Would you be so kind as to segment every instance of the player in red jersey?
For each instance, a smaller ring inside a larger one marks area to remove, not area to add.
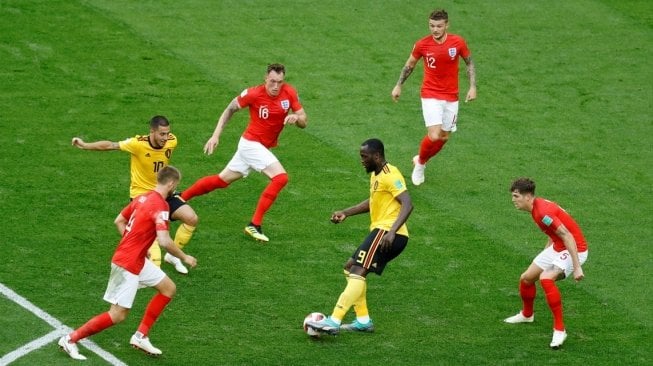
[[[413,49],[400,74],[399,80],[393,89],[391,95],[394,101],[398,101],[401,94],[401,87],[413,71],[419,58],[423,58],[424,74],[421,90],[422,111],[427,131],[426,135],[421,142],[418,155],[413,158],[414,167],[411,178],[414,185],[421,185],[424,181],[425,164],[440,151],[449,138],[451,132],[455,132],[459,105],[458,71],[459,60],[461,56],[467,67],[467,74],[469,81],[469,89],[466,95],[465,102],[471,101],[476,98],[476,84],[475,67],[471,57],[471,53],[462,37],[447,32],[449,25],[447,11],[438,8],[429,15],[429,24],[430,34],[417,41],[414,45]]]
[[[228,164],[219,174],[201,178],[181,194],[182,198],[187,201],[198,195],[205,194],[219,188],[224,188],[233,182],[248,175],[253,170],[264,173],[271,181],[261,194],[251,221],[245,228],[245,233],[260,241],[268,242],[269,238],[263,234],[261,227],[264,216],[288,181],[288,176],[283,166],[270,150],[277,145],[278,138],[285,125],[295,125],[300,128],[305,128],[307,124],[307,116],[298,98],[296,90],[290,85],[284,82],[285,68],[282,64],[270,64],[267,69],[263,84],[246,89],[238,96],[232,100],[220,116],[213,134],[204,147],[204,152],[209,155],[213,153],[219,142],[220,137],[226,125],[235,113],[245,107],[249,108],[249,123],[240,139],[237,150]]]
[[[567,336],[563,319],[561,295],[554,281],[563,279],[572,274],[576,281],[581,281],[584,277],[582,266],[587,259],[588,254],[587,243],[580,228],[573,218],[563,209],[555,203],[535,196],[535,183],[527,178],[519,178],[513,182],[510,189],[513,203],[517,209],[530,212],[534,221],[543,232],[549,237],[545,249],[538,254],[520,278],[519,290],[523,304],[523,308],[519,313],[503,320],[507,323],[529,323],[534,321],[533,308],[536,291],[535,282],[539,279],[545,294],[546,299],[553,316],[553,335],[550,347],[557,350],[564,342]]]
[[[173,194],[180,180],[180,172],[170,165],[159,170],[155,189],[132,200],[115,219],[115,224],[122,237],[112,259],[110,278],[103,299],[111,304],[109,311],[95,316],[82,326],[59,339],[58,344],[73,359],[83,360],[87,358],[80,354],[76,344],[79,340],[88,337],[125,320],[133,303],[138,287],[154,287],[158,292],[149,302],[142,320],[137,330],[130,340],[131,345],[153,355],[162,355],[161,350],[153,346],[148,337],[149,330],[176,293],[176,285],[160,268],[147,259],[147,253],[153,241],[157,239],[160,246],[192,267],[196,267],[196,259],[186,254],[175,245],[169,233],[169,208],[166,198]]]

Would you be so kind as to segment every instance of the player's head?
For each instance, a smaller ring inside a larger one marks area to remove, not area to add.
[[[267,66],[267,71],[264,79],[266,91],[270,96],[276,96],[279,94],[282,84],[283,86],[285,75],[285,66],[279,63],[275,63]]]
[[[446,34],[449,25],[448,20],[448,13],[443,9],[435,9],[429,16],[429,28],[431,33],[436,40],[442,40]]]
[[[150,142],[155,148],[159,148],[163,147],[169,138],[170,130],[170,124],[167,118],[163,116],[158,115],[151,118],[150,123]]]
[[[528,178],[518,178],[512,182],[510,189],[512,201],[516,208],[521,210],[528,211],[532,210],[532,204],[535,194],[535,190],[536,186],[534,181]]]
[[[157,184],[162,187],[165,187],[166,192],[169,197],[176,189],[178,185],[181,178],[181,174],[178,169],[172,166],[168,165],[160,169],[157,173]]]
[[[385,163],[384,146],[381,140],[374,138],[365,141],[361,144],[360,151],[361,163],[365,168],[367,172],[378,172],[382,168]]]

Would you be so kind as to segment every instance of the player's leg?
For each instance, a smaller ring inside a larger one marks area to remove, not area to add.
[[[247,165],[242,160],[240,156],[240,150],[237,150],[228,164],[218,175],[210,175],[199,179],[188,188],[181,193],[180,196],[184,201],[188,201],[197,196],[206,194],[214,190],[228,187],[233,182],[247,175],[248,169]]]
[[[444,105],[443,101],[429,98],[422,98],[422,111],[425,125],[427,129],[427,133],[422,140],[420,144],[418,155],[413,157],[413,161],[414,167],[411,175],[411,179],[414,185],[419,185],[423,183],[425,179],[424,173],[426,164],[430,158],[436,154],[442,147],[444,143],[439,139],[442,123],[444,111]]]
[[[551,267],[555,256],[555,253],[552,247],[550,246],[540,252],[534,259],[527,269],[520,275],[519,290],[520,296],[522,300],[522,310],[516,315],[504,319],[504,322],[509,323],[530,323],[534,321],[534,315],[533,311],[534,305],[534,301],[536,294],[536,286],[535,284],[544,270]]]
[[[525,272],[520,276],[519,287],[519,292],[522,302],[522,309],[515,315],[504,319],[504,322],[509,323],[529,323],[534,321],[533,309],[534,307],[534,300],[536,296],[536,286],[535,284],[542,270],[540,267],[533,262],[529,266]]]
[[[156,265],[160,267],[162,262],[162,252],[157,240],[155,240],[150,247],[148,251],[148,258]]]
[[[264,216],[274,203],[280,191],[285,187],[288,182],[288,176],[285,170],[275,155],[261,144],[257,142],[249,142],[240,144],[243,158],[251,168],[264,174],[270,179],[270,181],[260,196],[251,220],[249,224],[245,227],[245,233],[260,241],[266,242],[270,240],[263,232],[261,228]]]
[[[338,334],[343,319],[348,311],[353,305],[364,294],[366,287],[366,275],[371,265],[376,264],[374,258],[376,253],[381,239],[384,233],[382,230],[376,229],[369,233],[361,245],[359,246],[345,266],[349,273],[347,277],[347,285],[340,295],[334,308],[330,316],[318,322],[307,322],[308,326],[316,330],[332,334]]]
[[[189,205],[178,196],[174,196],[167,199],[169,205],[171,218],[176,221],[181,221],[181,223],[177,229],[174,240],[175,245],[182,250],[189,243],[196,228],[199,219],[197,215],[190,205]],[[188,274],[188,270],[184,265],[180,259],[168,253],[165,253],[164,260],[174,266],[177,272],[184,274]]]
[[[176,293],[176,286],[172,280],[159,268],[155,266],[147,260],[145,265],[139,276],[141,286],[153,287],[158,291],[149,302],[137,330],[131,338],[129,343],[134,347],[140,349],[149,354],[158,355],[162,354],[161,350],[153,346],[150,341],[148,336],[150,329],[155,322]]]
[[[278,195],[288,182],[288,175],[280,162],[276,161],[261,171],[270,178],[270,181],[260,196],[251,220],[251,225],[255,226],[262,234],[261,228],[265,214],[271,207],[276,200]]]
[[[112,263],[110,276],[103,299],[111,304],[109,311],[104,313],[99,314],[87,321],[86,323],[69,334],[61,338],[58,343],[61,349],[67,353],[74,359],[82,360],[86,358],[79,353],[76,343],[80,340],[100,332],[122,321],[126,318],[134,300],[138,287],[138,276],[137,276]]]
[[[369,314],[369,308],[368,310],[366,295],[367,285],[366,280],[362,291],[357,299],[353,301],[353,306],[356,318],[352,323],[342,324],[340,330],[360,332],[374,332],[374,326]],[[350,271],[345,268],[344,273],[348,284],[350,280]],[[354,261],[350,258],[345,267],[350,269]]]

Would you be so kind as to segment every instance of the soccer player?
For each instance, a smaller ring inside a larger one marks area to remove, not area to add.
[[[519,313],[503,320],[507,323],[530,323],[534,321],[533,305],[536,294],[535,282],[539,279],[544,292],[547,303],[553,315],[553,334],[550,347],[557,350],[563,343],[567,336],[563,318],[561,295],[555,281],[563,279],[573,274],[573,278],[578,282],[584,278],[582,266],[587,259],[588,253],[587,244],[580,228],[573,218],[563,209],[555,203],[535,196],[535,183],[527,178],[519,178],[513,182],[510,189],[513,203],[517,209],[530,212],[533,219],[540,229],[549,237],[544,249],[536,257],[520,278],[519,291],[523,304],[523,308]]]
[[[269,64],[263,84],[248,88],[230,102],[219,118],[213,134],[204,146],[204,152],[209,155],[213,153],[219,142],[222,132],[234,114],[245,107],[249,107],[249,123],[240,139],[237,150],[225,168],[217,175],[202,177],[180,195],[186,202],[194,197],[208,193],[219,188],[225,188],[233,182],[248,175],[253,170],[264,173],[271,181],[261,194],[251,221],[244,229],[245,233],[259,241],[268,242],[269,238],[263,232],[261,227],[264,216],[288,181],[288,174],[277,158],[270,150],[277,145],[278,138],[285,125],[294,125],[302,129],[307,126],[307,116],[298,98],[296,90],[290,85],[284,82],[285,74],[285,66],[280,64]]]
[[[163,116],[154,116],[150,121],[150,128],[149,135],[138,135],[119,142],[106,141],[86,142],[77,136],[72,139],[72,145],[84,150],[108,151],[119,150],[127,152],[131,154],[130,167],[131,180],[130,185],[130,200],[155,188],[156,184],[156,175],[159,170],[168,165],[172,154],[178,143],[175,135],[170,132],[170,124],[167,118]],[[178,220],[182,222],[176,232],[174,241],[178,248],[182,249],[189,243],[198,223],[198,216],[191,207],[177,195],[172,195],[167,199],[170,209],[170,216],[173,220]],[[167,253],[164,257],[165,261],[173,265],[179,273],[187,274],[188,270],[179,259]],[[156,241],[150,250],[150,258],[156,265],[161,266],[161,251]]]
[[[169,208],[166,199],[175,191],[180,179],[180,172],[172,166],[161,167],[157,173],[157,182],[154,190],[139,196],[130,202],[115,219],[115,224],[122,237],[112,258],[111,271],[104,299],[111,304],[108,312],[97,315],[75,330],[59,339],[58,344],[72,359],[83,360],[87,358],[80,354],[76,343],[80,340],[102,331],[126,319],[139,287],[153,287],[158,291],[148,304],[141,322],[137,330],[130,340],[132,346],[152,355],[161,355],[162,351],[152,345],[148,335],[150,329],[176,292],[176,285],[164,272],[147,258],[147,252],[155,238],[165,250],[194,268],[197,262],[195,258],[186,254],[175,245],[168,231],[169,219]]]
[[[458,68],[460,56],[466,64],[469,83],[469,88],[464,102],[473,101],[476,97],[476,83],[475,68],[470,52],[465,41],[461,36],[448,33],[449,22],[447,12],[442,9],[437,9],[430,14],[428,23],[430,34],[420,39],[414,44],[413,49],[400,74],[399,80],[390,94],[395,102],[400,98],[402,85],[413,71],[419,58],[423,58],[424,73],[421,91],[422,110],[427,132],[420,145],[418,154],[413,159],[414,168],[411,177],[413,185],[421,185],[425,179],[424,174],[426,163],[440,151],[449,138],[451,132],[456,132],[457,117],[459,106]]]
[[[396,167],[386,162],[383,143],[377,139],[370,139],[362,143],[360,150],[361,161],[367,172],[371,173],[370,182],[370,197],[356,205],[333,213],[331,217],[332,222],[338,224],[350,216],[369,212],[371,220],[370,233],[345,264],[344,269],[347,284],[330,316],[320,321],[310,321],[306,324],[316,331],[336,335],[341,329],[346,331],[373,332],[375,327],[369,316],[366,297],[366,278],[369,271],[381,275],[386,265],[403,251],[408,242],[408,231],[405,223],[414,208],[402,175]],[[341,325],[342,320],[353,305],[357,317],[352,323]]]

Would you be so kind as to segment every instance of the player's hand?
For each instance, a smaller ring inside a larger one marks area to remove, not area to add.
[[[401,85],[395,85],[393,89],[392,90],[391,95],[394,102],[398,102],[399,98],[401,94]]]
[[[476,89],[475,87],[471,87],[468,92],[465,99],[465,102],[467,102],[475,100],[477,95]]]
[[[293,113],[286,116],[284,120],[284,125],[288,124],[292,125],[297,123],[299,119],[299,117],[298,115]]]
[[[73,137],[71,143],[72,145],[77,147],[81,149],[82,148],[83,148],[84,141],[81,138],[77,137]]]
[[[395,237],[395,232],[393,231],[389,231],[385,233],[381,239],[380,244],[380,248],[382,252],[387,252],[391,249],[393,241],[394,241]]]
[[[196,267],[197,263],[197,260],[193,256],[187,255],[184,258],[184,262],[193,268]]]
[[[333,213],[330,220],[334,223],[337,224],[345,220],[347,216],[345,215],[343,211],[337,211]]]
[[[574,276],[574,280],[577,282],[581,281],[584,277],[584,274],[582,268],[576,268],[578,269],[574,269],[573,276]]]
[[[208,155],[211,155],[214,151],[216,147],[219,143],[219,138],[212,136],[206,143],[204,146],[204,153]]]

